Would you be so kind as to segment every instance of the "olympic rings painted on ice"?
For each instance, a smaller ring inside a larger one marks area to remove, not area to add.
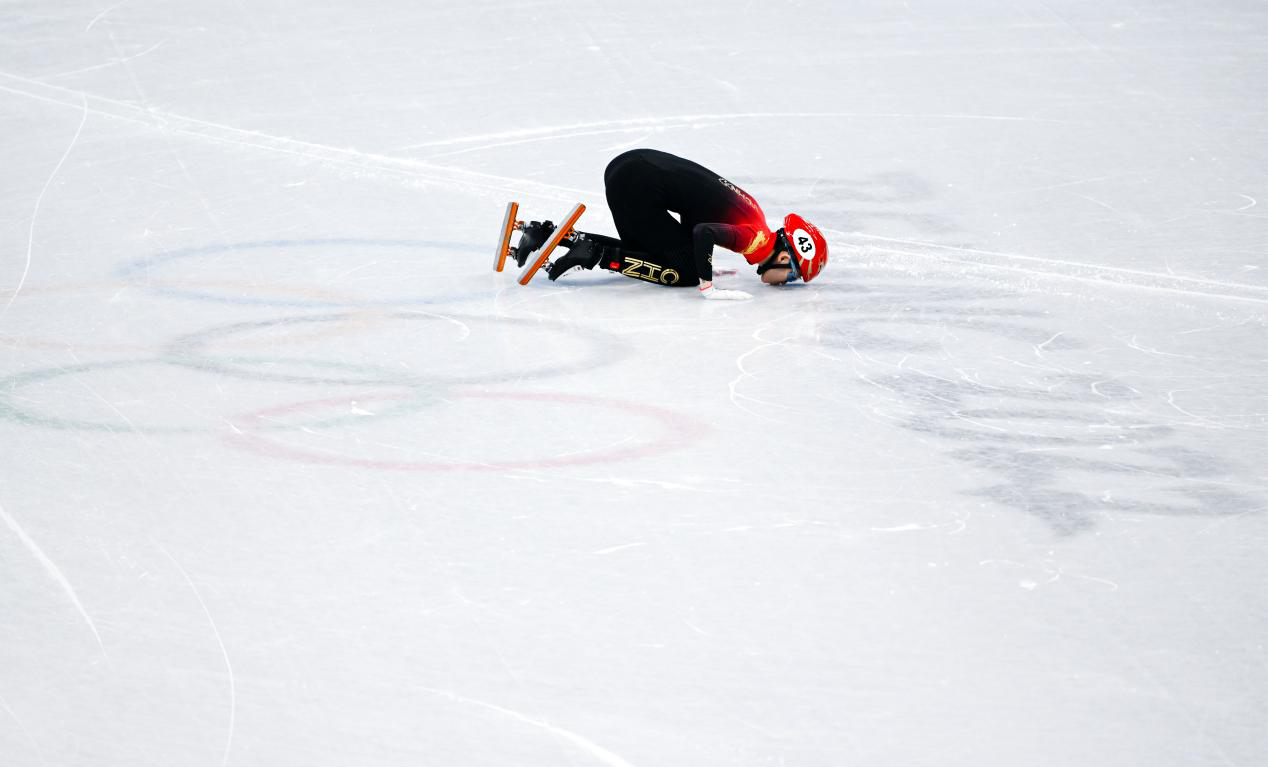
[[[326,327],[346,329],[367,316],[363,311],[329,315],[299,316],[230,324],[184,336],[168,344],[165,351],[154,357],[70,365],[23,372],[0,379],[0,418],[48,428],[119,432],[132,431],[149,434],[205,432],[208,428],[185,425],[136,425],[120,414],[119,422],[64,417],[32,411],[15,392],[23,387],[73,374],[149,365],[166,365],[252,381],[314,385],[401,387],[410,391],[415,399],[429,401],[427,390],[444,385],[524,381],[585,371],[610,364],[626,353],[626,347],[619,337],[597,331],[579,330],[560,323],[536,320],[529,326],[585,340],[586,345],[575,359],[559,364],[465,375],[432,374],[394,367],[309,358],[237,355],[211,356],[203,354],[206,346],[214,342],[243,346],[241,337],[251,332],[279,328]],[[378,322],[436,320],[451,322],[470,332],[470,325],[482,323],[518,325],[506,318],[434,314],[416,310],[396,312],[375,312],[370,315]],[[308,338],[322,337],[334,331],[324,330],[307,334]],[[276,344],[275,340],[254,339],[253,345]]]

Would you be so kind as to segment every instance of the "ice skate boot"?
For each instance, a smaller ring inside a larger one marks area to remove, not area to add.
[[[548,220],[543,222],[533,221],[521,226],[521,236],[515,247],[511,249],[510,254],[520,268],[524,267],[529,257],[543,245],[554,232],[556,228],[553,222]]]
[[[539,253],[523,249],[524,239],[516,247],[516,258],[522,269],[518,282],[522,285],[527,285],[537,271],[547,264],[551,256],[558,246],[567,239],[571,242],[579,235],[572,229],[585,210],[585,205],[578,203],[558,226],[545,234],[546,239]],[[530,226],[524,228],[524,234],[528,235]],[[545,226],[540,231],[545,232]]]
[[[531,253],[539,248],[548,239],[555,229],[553,222],[549,221],[540,222],[534,221],[527,223],[516,219],[519,207],[517,202],[510,202],[507,207],[501,230],[501,238],[495,256],[495,271],[503,271],[507,257],[513,258],[521,269]],[[520,232],[518,242],[512,247],[511,239],[514,232]]]
[[[599,264],[604,255],[605,246],[584,233],[577,233],[570,243],[562,243],[561,245],[568,248],[568,252],[547,265],[547,272],[549,280],[554,281],[567,272],[579,269],[592,269]]]

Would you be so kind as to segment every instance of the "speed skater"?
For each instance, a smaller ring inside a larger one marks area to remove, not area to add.
[[[661,286],[696,287],[704,298],[715,300],[751,299],[749,292],[714,288],[712,256],[715,245],[742,254],[765,284],[776,285],[815,279],[827,263],[828,245],[818,229],[795,213],[785,217],[783,227],[772,232],[758,203],[752,196],[724,177],[690,160],[653,149],[634,149],[615,157],[604,172],[606,197],[619,238],[574,231],[553,239],[567,252],[546,266],[550,281],[572,270],[600,267]],[[555,231],[551,222],[533,222],[525,227],[518,248],[521,262]]]

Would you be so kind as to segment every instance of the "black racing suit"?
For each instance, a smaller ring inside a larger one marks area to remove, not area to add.
[[[712,281],[712,254],[715,244],[743,254],[750,263],[759,263],[772,251],[774,238],[756,201],[739,187],[709,169],[681,157],[651,149],[635,149],[617,156],[607,166],[604,176],[607,200],[621,241],[609,250],[599,265],[636,278],[665,285],[696,286],[700,280]]]

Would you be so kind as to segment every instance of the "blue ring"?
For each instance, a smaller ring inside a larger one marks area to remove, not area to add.
[[[217,253],[267,248],[345,245],[383,247],[408,247],[445,249],[480,252],[483,248],[467,243],[426,240],[389,240],[354,238],[327,238],[329,239],[266,240],[179,249],[127,262],[115,269],[115,276],[145,289],[154,294],[175,298],[235,305],[325,309],[430,305],[452,303],[494,296],[497,291],[489,290],[452,294],[437,298],[422,297],[357,301],[334,301],[235,297],[185,289],[149,286],[135,278],[138,272],[176,260],[210,255]]]

